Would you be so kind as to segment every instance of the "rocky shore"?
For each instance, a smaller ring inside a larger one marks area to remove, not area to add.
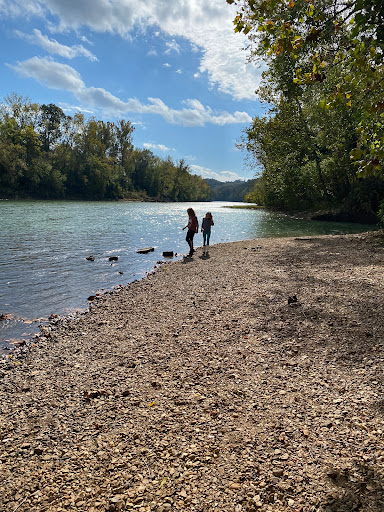
[[[89,311],[70,319],[58,319],[42,330],[41,335],[0,364],[0,512],[95,511],[281,512],[384,511],[384,308],[384,244],[380,233],[347,236],[264,239],[212,246],[206,258],[199,248],[192,259],[164,264],[149,277],[98,298]]]

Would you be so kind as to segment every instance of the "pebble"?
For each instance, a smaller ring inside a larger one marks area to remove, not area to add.
[[[303,510],[322,507],[327,510],[342,502],[346,511],[384,509],[380,492],[383,424],[380,408],[379,372],[384,360],[384,329],[380,299],[384,294],[384,279],[379,254],[355,237],[313,237],[307,246],[292,239],[267,239],[259,241],[262,251],[241,251],[242,246],[252,247],[252,241],[211,247],[210,260],[200,260],[198,250],[192,261],[169,263],[166,272],[159,272],[121,288],[118,293],[100,294],[86,314],[78,313],[70,320],[55,319],[32,344],[17,348],[0,366],[0,421],[1,511],[30,512],[76,510],[95,512],[126,510],[149,512],[213,510],[223,512]],[[366,330],[365,317],[373,327],[368,347],[360,342]],[[299,308],[288,307],[286,298],[296,294],[301,299]]]

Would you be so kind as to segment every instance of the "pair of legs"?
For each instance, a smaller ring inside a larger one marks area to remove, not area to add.
[[[210,236],[211,233],[210,230],[203,230],[203,246],[209,246]]]
[[[193,253],[194,252],[193,241],[195,233],[194,231],[188,230],[186,237],[186,240],[190,248],[189,256],[190,255],[191,257]]]

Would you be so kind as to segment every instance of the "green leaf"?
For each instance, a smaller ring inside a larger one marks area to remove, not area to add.
[[[306,12],[307,16],[312,17],[314,13],[314,5],[311,4],[308,8]]]

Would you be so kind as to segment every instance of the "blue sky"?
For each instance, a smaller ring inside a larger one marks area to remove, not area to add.
[[[253,116],[264,113],[254,91],[260,83],[261,67],[247,63],[247,54],[242,49],[246,43],[244,37],[234,33],[232,21],[237,10],[223,0],[0,0],[0,41],[1,53],[0,76],[0,100],[14,92],[40,104],[56,103],[70,116],[79,111],[105,121],[123,119],[131,121],[135,127],[133,142],[136,147],[147,148],[160,157],[170,156],[175,161],[184,158],[193,173],[223,181],[252,178],[254,171],[244,164],[244,155],[235,148],[235,143]]]

